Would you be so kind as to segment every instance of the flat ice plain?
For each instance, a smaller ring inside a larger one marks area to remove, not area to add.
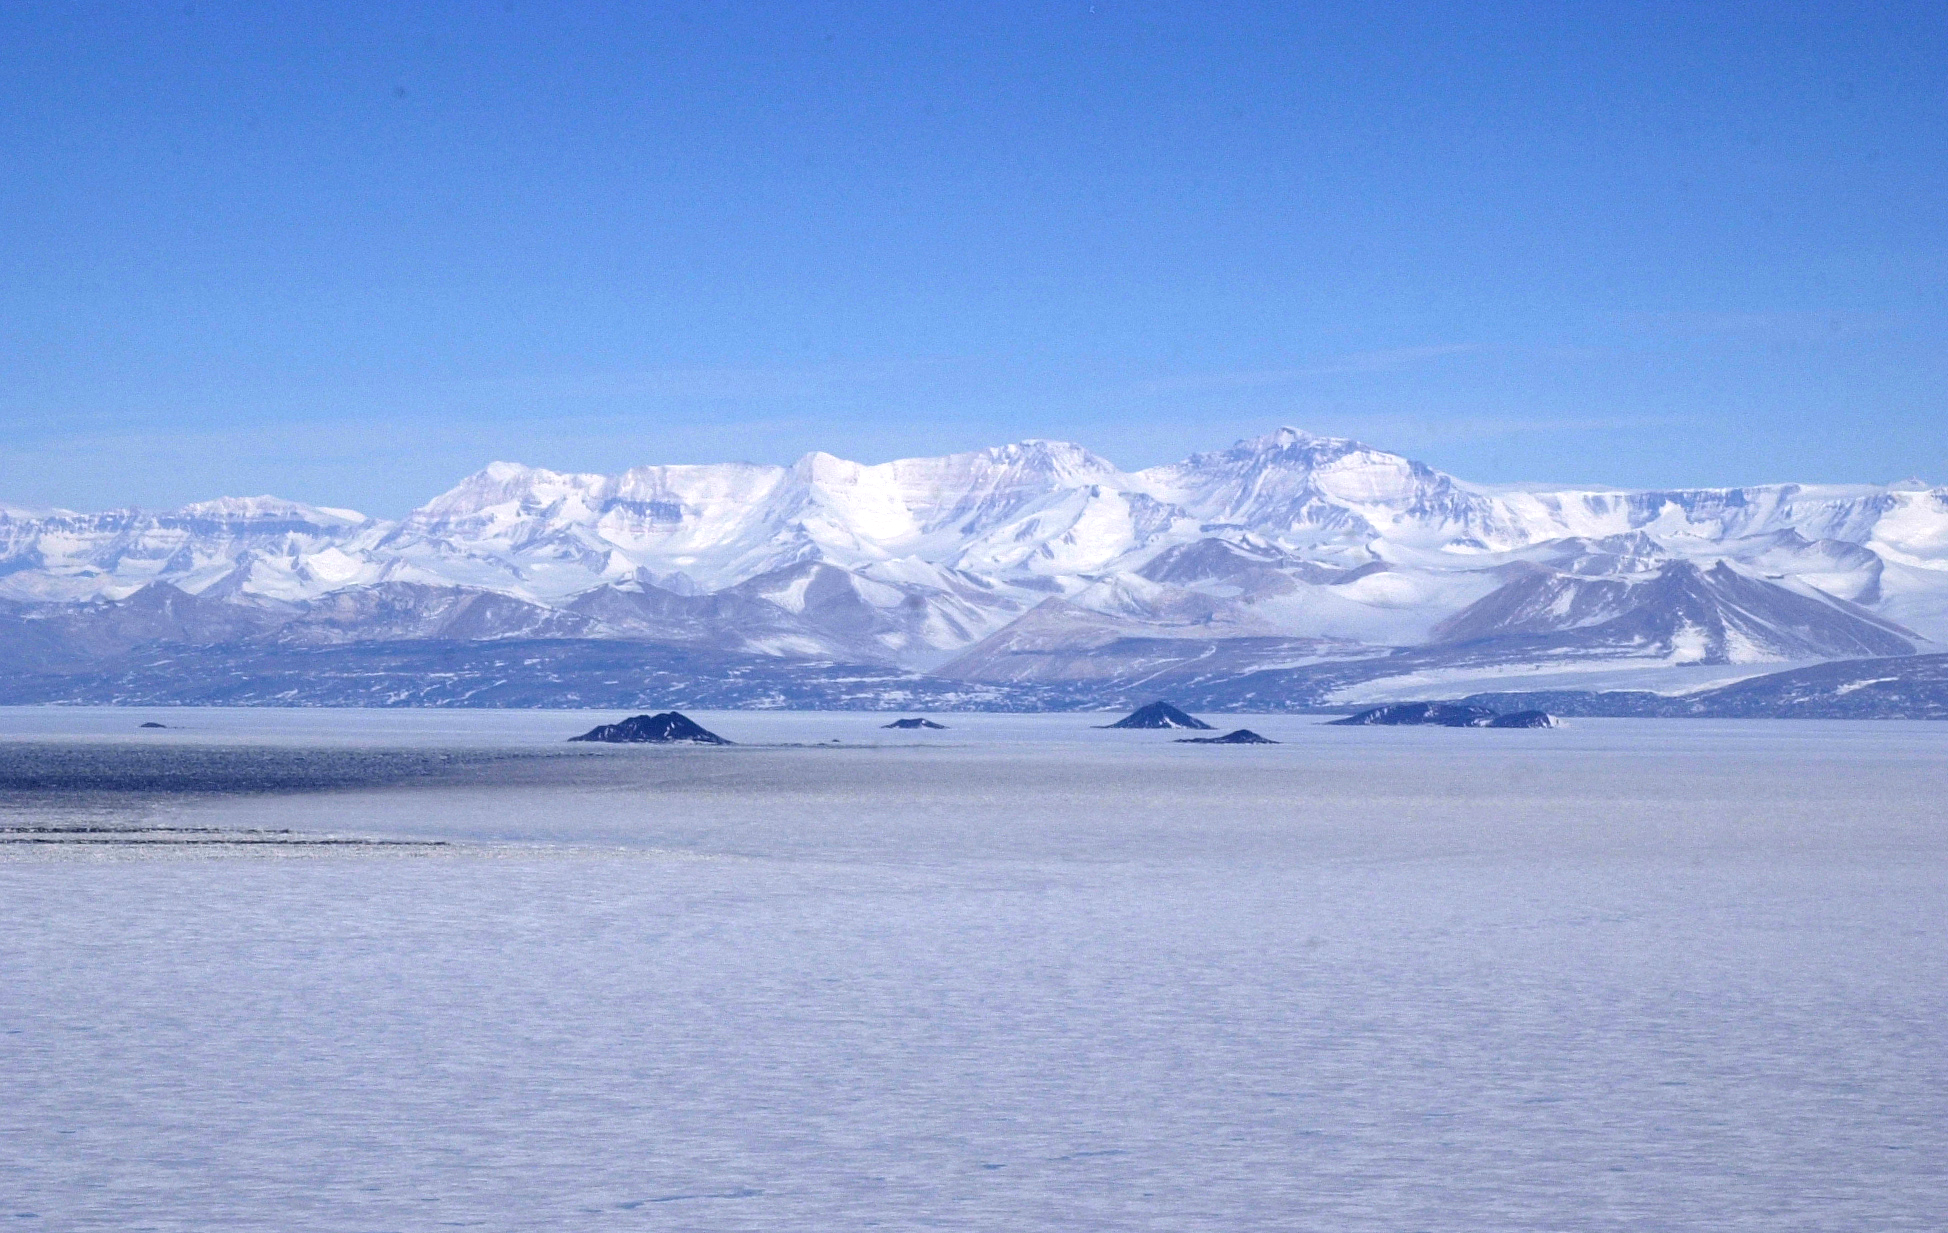
[[[816,1229],[1939,1230],[1948,1188],[1948,724],[1585,720],[1557,732],[1329,728],[1313,717],[1210,717],[1285,741],[1277,747],[1177,746],[1173,733],[1095,731],[1105,716],[940,716],[948,732],[883,732],[890,714],[698,713],[737,749],[597,748],[560,743],[616,712],[0,710],[0,825],[142,825],[446,841],[439,847],[0,845],[0,1218],[23,1230]],[[377,751],[432,771],[377,787],[348,786],[329,771]],[[100,768],[211,757],[209,784],[151,784]],[[89,767],[86,788],[48,788],[34,767]]]

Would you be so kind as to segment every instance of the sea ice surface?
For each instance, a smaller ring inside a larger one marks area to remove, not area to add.
[[[1178,746],[1175,731],[1098,731],[1103,715],[952,716],[947,732],[886,733],[880,714],[695,713],[735,748],[595,748],[561,742],[616,713],[52,709],[0,710],[0,825],[371,837],[445,844],[383,847],[0,844],[0,1214],[21,1229],[1319,1229],[1348,1230],[1935,1229],[1948,1205],[1948,791],[1948,724],[1581,720],[1556,731],[1331,728],[1310,716],[1230,716],[1279,746]]]

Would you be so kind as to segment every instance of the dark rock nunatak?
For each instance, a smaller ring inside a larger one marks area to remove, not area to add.
[[[1245,744],[1278,744],[1279,742],[1264,737],[1251,730],[1241,728],[1219,737],[1191,738],[1177,738],[1177,743],[1218,744],[1232,745]]]
[[[943,730],[948,726],[923,718],[903,718],[881,726],[885,729],[910,730],[928,729]]]
[[[568,738],[573,742],[641,743],[685,743],[719,745],[729,745],[734,743],[705,729],[680,713],[672,711],[658,714],[633,716],[615,724],[601,725],[579,736]]]
[[[1337,726],[1436,726],[1478,728],[1551,728],[1559,726],[1554,717],[1539,709],[1500,714],[1486,707],[1465,704],[1437,703],[1402,703],[1379,706],[1330,723]]]
[[[1554,728],[1560,726],[1556,718],[1547,712],[1540,710],[1525,710],[1499,715],[1486,726],[1493,728]]]
[[[1197,719],[1162,700],[1141,707],[1120,721],[1100,727],[1112,729],[1175,729],[1212,730],[1212,725]]]
[[[1408,726],[1421,725],[1459,727],[1486,727],[1497,717],[1497,713],[1484,707],[1447,703],[1398,703],[1373,708],[1330,723],[1337,726]]]

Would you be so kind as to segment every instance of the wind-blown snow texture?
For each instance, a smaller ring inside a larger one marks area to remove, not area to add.
[[[8,771],[85,757],[119,793],[0,791],[0,813],[447,840],[447,849],[0,851],[0,1209],[17,1231],[861,1229],[1621,1233],[1626,1230],[1937,1230],[1948,1201],[1948,840],[1942,730],[1921,724],[1591,721],[1542,733],[1327,727],[1307,716],[1250,717],[1278,746],[1178,746],[1181,732],[1095,731],[1090,716],[969,716],[930,738],[884,732],[878,715],[699,713],[736,748],[562,745],[606,714],[530,712],[169,711],[170,732],[137,733],[142,711],[0,710]],[[202,792],[145,791],[108,756],[126,746],[146,768],[162,742],[201,753]],[[389,783],[349,793],[334,766]]]
[[[119,699],[111,678],[155,664],[154,648],[224,648],[229,661],[358,645],[605,642],[774,663],[872,667],[999,690],[1090,683],[1118,691],[1151,679],[1232,684],[1256,675],[1260,705],[1289,705],[1322,677],[1414,674],[1464,693],[1536,665],[1600,676],[1652,667],[1789,663],[1909,654],[1948,642],[1948,488],[1792,485],[1657,492],[1483,488],[1357,442],[1283,430],[1175,464],[1127,474],[1077,445],[1038,440],[966,454],[866,466],[815,453],[792,465],[645,466],[614,476],[561,473],[497,462],[396,523],[264,497],[206,502],[169,513],[0,514],[0,698]],[[196,689],[205,672],[185,667],[169,688]],[[1283,698],[1273,677],[1298,673]]]

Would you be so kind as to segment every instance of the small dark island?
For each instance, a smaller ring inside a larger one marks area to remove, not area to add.
[[[1214,744],[1230,745],[1249,744],[1271,745],[1280,743],[1247,729],[1242,728],[1218,737],[1190,738],[1177,738],[1176,743]]]
[[[159,722],[152,721],[148,721],[139,725],[140,728],[147,729],[165,729],[166,725]]]
[[[906,730],[917,730],[922,729],[945,730],[947,726],[925,718],[911,717],[900,719],[882,726],[883,729]]]
[[[1110,729],[1171,729],[1212,730],[1213,726],[1191,716],[1166,702],[1157,701],[1141,707],[1120,721],[1099,727]]]
[[[730,745],[734,743],[707,730],[680,713],[672,711],[658,714],[633,716],[615,724],[601,725],[581,735],[569,738],[573,742],[640,743],[681,743],[719,745]]]

